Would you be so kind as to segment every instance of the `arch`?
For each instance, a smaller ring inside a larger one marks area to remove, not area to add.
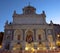
[[[36,32],[36,39],[39,40],[45,40],[45,31],[42,29],[38,30]]]
[[[14,33],[14,40],[22,40],[22,31],[20,30],[15,30]]]
[[[30,50],[34,49],[33,43],[34,35],[34,31],[30,29],[29,29],[25,31],[25,39],[26,41],[25,50]]]
[[[33,34],[34,36],[33,31],[29,30],[28,30],[26,32],[26,42],[30,43],[33,42]]]
[[[45,31],[42,29],[40,29],[36,31],[36,38],[38,41],[39,42],[37,50],[38,49],[42,49],[46,48],[45,39]]]

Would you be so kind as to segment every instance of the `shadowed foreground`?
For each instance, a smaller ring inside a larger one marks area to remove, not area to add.
[[[57,50],[38,50],[32,51],[28,51],[24,50],[26,51],[22,50],[10,50],[12,51],[8,50],[0,50],[0,53],[60,53],[60,49],[55,49]]]

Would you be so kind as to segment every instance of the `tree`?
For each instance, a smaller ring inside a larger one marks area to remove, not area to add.
[[[3,36],[4,36],[4,32],[0,32],[0,46],[2,44]]]

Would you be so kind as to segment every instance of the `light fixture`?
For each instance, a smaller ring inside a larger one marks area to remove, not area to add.
[[[59,37],[60,37],[60,35],[56,35]]]
[[[41,49],[39,48],[38,46],[37,50]]]
[[[16,50],[15,46],[13,49],[14,50]]]
[[[43,50],[46,50],[45,46],[44,48],[43,46]]]
[[[32,47],[32,51],[35,51],[34,47],[33,49]]]
[[[59,47],[60,45],[60,41],[57,41],[56,43]]]
[[[54,50],[56,47],[53,47]]]
[[[28,50],[28,47],[26,47],[25,50]]]

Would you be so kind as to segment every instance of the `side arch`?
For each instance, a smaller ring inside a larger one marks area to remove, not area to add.
[[[44,41],[45,39],[45,31],[42,29],[40,29],[36,31],[36,38],[38,41],[41,37],[41,41]]]
[[[15,29],[14,34],[13,40],[22,40],[23,38],[22,37],[23,33],[22,35],[22,30],[16,30]]]

